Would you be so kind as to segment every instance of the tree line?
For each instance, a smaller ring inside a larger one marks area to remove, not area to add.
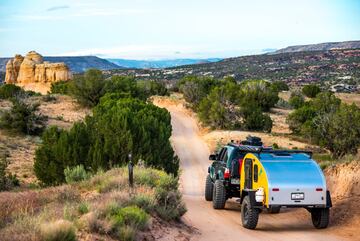
[[[278,81],[271,83],[261,80],[251,80],[238,83],[232,78],[228,77],[220,80],[208,77],[187,76],[178,82],[178,88],[183,94],[186,101],[190,103],[192,108],[197,112],[202,123],[213,128],[250,130],[270,132],[272,127],[272,121],[269,115],[264,113],[270,110],[270,108],[275,106],[279,99],[278,92],[284,90],[288,90],[288,86],[284,82]]]

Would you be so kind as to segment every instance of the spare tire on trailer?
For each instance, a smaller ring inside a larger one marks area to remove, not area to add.
[[[214,185],[211,179],[210,175],[207,175],[205,185],[205,200],[208,201],[212,201],[213,199],[213,191]]]
[[[330,212],[329,208],[314,208],[309,212],[311,212],[312,222],[313,222],[313,226],[318,229],[323,229],[327,227],[329,223],[329,216]]]

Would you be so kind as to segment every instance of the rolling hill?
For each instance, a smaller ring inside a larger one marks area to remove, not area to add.
[[[206,59],[176,59],[154,60],[140,60],[118,59],[106,59],[109,61],[123,67],[128,68],[137,68],[141,69],[148,68],[164,68],[175,67],[184,65],[195,64],[203,63],[216,62],[221,60],[221,58],[210,58]]]
[[[293,52],[314,51],[322,51],[338,49],[355,49],[360,48],[360,41],[345,41],[343,42],[331,42],[315,44],[303,45],[291,46],[277,50],[271,53],[275,54],[286,53]]]
[[[208,77],[222,78],[228,76],[232,76],[238,81],[249,79],[263,79],[271,81],[282,80],[294,85],[300,85],[313,82],[325,85],[331,85],[341,83],[353,85],[360,85],[360,49],[342,49],[337,50],[313,51],[255,55],[224,59],[218,62],[183,66],[164,69],[122,69],[103,71],[109,75],[117,74],[120,75],[133,75],[139,78],[146,79],[164,80],[170,83],[180,79],[187,75],[210,76]]]

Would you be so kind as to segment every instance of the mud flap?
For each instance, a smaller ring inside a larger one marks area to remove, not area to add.
[[[330,194],[330,192],[331,191],[327,190],[326,195],[326,206],[327,208],[331,208],[332,206],[332,202]]]

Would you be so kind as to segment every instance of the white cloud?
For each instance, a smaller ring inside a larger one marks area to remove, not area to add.
[[[54,6],[47,9],[46,11],[55,11],[65,9],[67,9],[71,7],[67,5],[62,5],[60,6]]]

